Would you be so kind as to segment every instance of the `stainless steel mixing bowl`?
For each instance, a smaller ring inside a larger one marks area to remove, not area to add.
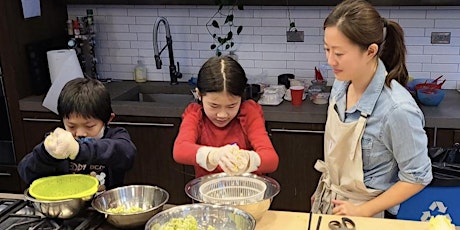
[[[93,199],[92,204],[93,208],[102,213],[105,214],[108,222],[117,227],[124,228],[132,228],[142,226],[154,215],[161,211],[162,211],[164,204],[169,200],[169,193],[165,190],[157,186],[141,185],[130,185],[109,190],[104,192]],[[114,213],[106,211],[111,208],[117,208],[122,207],[126,210],[134,207],[143,209],[141,211],[133,213]]]
[[[165,210],[157,214],[150,219],[145,226],[145,230],[159,230],[162,226],[173,218],[184,218],[190,215],[196,219],[200,229],[207,229],[211,226],[218,230],[251,230],[255,229],[256,223],[255,219],[248,213],[242,210],[229,206],[212,205],[210,204],[198,203],[196,204],[190,204],[178,206]]]
[[[53,201],[47,201],[34,199],[29,193],[27,188],[24,192],[25,199],[31,202],[36,210],[37,210],[47,217],[51,218],[55,218],[66,219],[71,218],[77,215],[83,207],[86,207],[86,201],[83,199],[69,199]]]
[[[263,215],[269,208],[271,204],[272,199],[278,194],[280,190],[280,186],[278,182],[272,178],[265,176],[260,176],[250,173],[246,173],[235,177],[248,177],[257,179],[264,182],[266,184],[266,188],[263,200],[255,202],[243,204],[243,205],[237,203],[230,205],[243,210],[251,214],[256,220],[260,220]],[[200,186],[204,183],[211,180],[227,177],[232,177],[225,173],[218,173],[197,178],[193,180],[186,184],[185,189],[186,194],[191,198],[196,201],[204,203],[204,201],[199,190]],[[217,202],[213,204],[218,204]]]

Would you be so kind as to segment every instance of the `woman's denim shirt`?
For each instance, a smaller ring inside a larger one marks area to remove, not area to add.
[[[362,146],[364,178],[365,185],[369,188],[386,190],[399,180],[407,182],[428,185],[432,179],[431,162],[427,153],[427,136],[424,130],[424,115],[409,92],[395,80],[391,80],[391,88],[385,85],[386,70],[383,62],[379,60],[377,71],[363,95],[355,106],[346,111],[346,93],[350,82],[335,81],[331,93],[331,102],[335,97],[336,103],[335,109],[342,121],[347,123],[357,121],[362,112],[369,114],[362,140]],[[399,206],[389,209],[392,214],[396,214]]]

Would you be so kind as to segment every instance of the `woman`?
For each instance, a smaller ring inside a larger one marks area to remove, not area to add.
[[[403,30],[396,22],[382,18],[373,6],[363,0],[347,0],[336,6],[324,22],[324,46],[328,63],[333,69],[336,80],[332,88],[325,131],[325,150],[324,161],[318,161],[314,167],[322,173],[319,184],[312,198],[312,212],[356,216],[374,216],[383,217],[384,211],[388,210],[387,217],[394,217],[397,213],[399,204],[423,189],[432,180],[431,163],[427,153],[427,138],[424,128],[424,118],[423,114],[405,87],[408,77],[405,61],[405,49]]]
[[[274,172],[278,165],[278,156],[272,145],[267,133],[261,106],[252,100],[243,100],[247,79],[244,71],[238,62],[227,56],[213,57],[206,61],[198,73],[197,87],[200,103],[193,103],[188,106],[183,114],[183,118],[179,132],[174,144],[173,156],[176,162],[188,165],[193,165],[195,169],[195,176],[198,177],[212,173],[225,172],[232,175],[237,175],[249,172],[260,174]]]

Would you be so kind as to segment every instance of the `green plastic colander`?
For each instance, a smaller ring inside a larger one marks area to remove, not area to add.
[[[97,191],[99,183],[98,179],[94,177],[89,175],[79,174],[66,174],[68,175],[52,176],[40,178],[32,182],[29,191],[30,195],[36,199],[53,201],[54,200],[60,200],[76,198],[85,198],[94,195]]]

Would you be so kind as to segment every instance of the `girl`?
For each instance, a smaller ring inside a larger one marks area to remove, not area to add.
[[[253,172],[258,174],[274,172],[278,165],[278,157],[267,134],[261,106],[252,100],[242,101],[247,80],[244,70],[237,61],[227,56],[213,57],[206,61],[199,71],[197,82],[197,92],[200,103],[193,103],[188,106],[183,114],[181,126],[174,145],[173,156],[176,162],[194,166],[196,177],[224,171],[229,174],[240,174],[248,172]]]
[[[427,138],[424,128],[424,116],[412,97],[404,87],[408,78],[408,74],[405,63],[405,48],[403,30],[397,23],[383,18],[369,3],[363,0],[345,0],[329,14],[324,23],[324,46],[328,63],[332,67],[336,80],[332,88],[325,131],[324,153],[324,161],[318,161],[314,168],[323,173],[313,199],[312,212],[356,216],[383,216],[383,211],[388,210],[388,217],[397,214],[399,204],[423,189],[432,180],[431,163],[427,153]]]

